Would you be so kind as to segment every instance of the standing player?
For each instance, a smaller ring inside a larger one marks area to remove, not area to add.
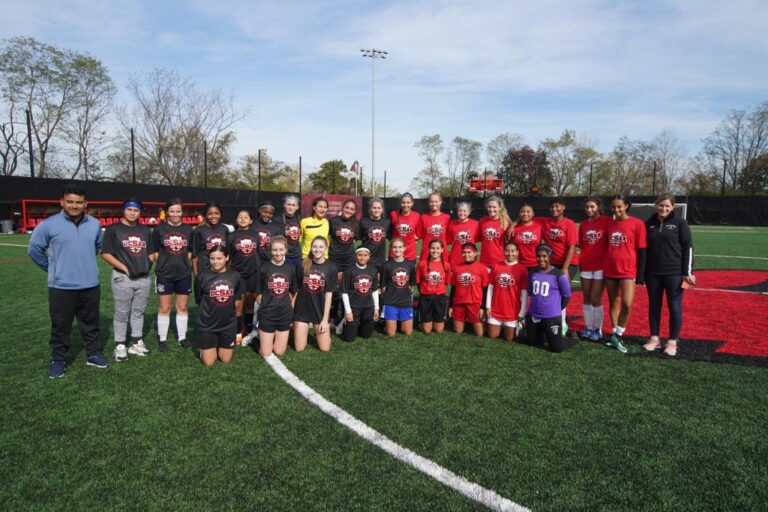
[[[443,332],[447,312],[448,300],[446,294],[451,268],[443,259],[444,247],[442,241],[434,240],[428,244],[429,252],[429,257],[420,260],[417,266],[416,280],[419,287],[419,321],[421,329],[425,334],[429,334],[433,331],[439,334]]]
[[[402,238],[405,244],[405,251],[404,256],[406,260],[412,261],[416,262],[417,256],[416,245],[419,238],[418,233],[418,227],[420,215],[416,212],[412,210],[414,202],[413,197],[410,193],[404,193],[401,197],[400,206],[400,210],[391,212],[390,217],[392,225],[392,236]],[[390,256],[392,256],[391,249]]]
[[[583,298],[583,315],[586,329],[580,334],[582,338],[597,341],[601,339],[604,313],[602,302],[602,298],[604,287],[604,269],[608,240],[606,232],[609,217],[603,215],[601,199],[594,197],[589,197],[583,201],[587,219],[579,225],[580,263],[580,281]]]
[[[510,240],[505,243],[505,261],[492,267],[486,300],[487,332],[489,337],[495,339],[499,337],[503,327],[503,336],[506,341],[512,341],[523,324],[527,307],[527,296],[528,270],[518,262],[518,247],[514,241]]]
[[[470,323],[476,336],[483,336],[483,298],[485,290],[489,283],[489,275],[487,266],[477,261],[477,250],[474,244],[466,243],[462,249],[463,257],[463,262],[455,267],[451,265],[452,271],[451,286],[451,302],[452,306],[449,310],[449,316],[453,318],[454,331],[459,334],[464,332],[465,323]]]
[[[417,235],[422,241],[420,259],[424,259],[427,255],[429,245],[432,240],[440,240],[447,249],[448,245],[448,229],[451,219],[449,214],[441,212],[442,198],[439,193],[433,192],[428,198],[429,212],[421,215],[419,219],[417,230]]]
[[[280,218],[275,221],[283,228],[283,234],[288,242],[288,250],[286,260],[291,265],[298,266],[302,263],[300,239],[301,235],[300,217],[298,212],[299,208],[299,197],[290,193],[283,198],[283,212]]]
[[[329,319],[333,293],[337,290],[338,285],[337,270],[334,264],[325,257],[329,242],[323,237],[318,235],[312,243],[310,257],[304,260],[303,264],[298,267],[298,292],[295,302],[293,322],[295,348],[297,352],[303,351],[306,347],[308,339],[309,327],[313,326],[319,350],[325,352],[331,350],[331,339]]]
[[[211,248],[208,252],[210,267],[196,277],[195,296],[198,307],[197,324],[196,322],[197,347],[200,351],[200,360],[208,367],[213,366],[217,360],[228,364],[232,359],[237,327],[237,319],[242,315],[242,300],[244,283],[239,273],[228,269],[228,257],[226,247],[219,245]]]
[[[205,205],[204,210],[205,222],[197,227],[193,232],[192,255],[192,269],[195,276],[204,270],[209,269],[208,258],[208,253],[214,246],[226,246],[226,241],[229,229],[221,223],[222,212],[220,205],[210,202]]]
[[[158,296],[158,313],[157,317],[158,333],[158,344],[160,352],[168,351],[167,338],[170,327],[170,310],[175,298],[177,341],[184,348],[191,348],[191,344],[187,339],[189,295],[192,293],[191,254],[192,227],[182,222],[183,206],[181,199],[173,198],[167,202],[165,207],[166,217],[153,231],[152,235],[155,252],[154,256],[157,262],[155,269],[156,279],[156,292]]]
[[[391,221],[383,217],[384,209],[384,201],[379,198],[371,198],[369,205],[369,216],[362,219],[360,223],[360,238],[362,242],[362,246],[368,248],[370,252],[370,264],[376,267],[377,271],[380,275],[386,258],[386,240],[390,237],[391,231]]]
[[[348,199],[343,203],[341,211],[339,215],[330,219],[330,239],[329,258],[336,266],[340,273],[355,264],[355,242],[358,237],[358,221],[356,216],[357,205],[354,200]]]
[[[111,275],[111,284],[114,302],[113,328],[116,345],[114,355],[116,361],[125,361],[128,354],[145,357],[149,352],[142,339],[144,315],[149,295],[150,283],[149,275],[156,252],[153,245],[149,227],[139,224],[138,220],[143,206],[133,197],[123,203],[123,215],[120,222],[109,225],[105,230],[102,248],[102,258],[113,267]],[[131,346],[126,349],[127,330],[129,321],[131,329]]]
[[[355,251],[356,263],[344,271],[341,291],[345,314],[342,337],[347,343],[352,341],[358,336],[367,339],[371,337],[376,322],[379,318],[379,284],[376,268],[367,265],[371,254],[366,247],[360,247]]]
[[[302,219],[300,223],[302,244],[302,258],[306,259],[309,256],[312,242],[317,236],[321,236],[329,242],[329,222],[326,217],[328,209],[328,201],[322,197],[316,197],[312,203],[312,216]]]
[[[528,276],[528,294],[530,298],[530,306],[526,319],[526,334],[528,343],[532,345],[541,345],[546,340],[550,350],[559,353],[569,347],[563,337],[560,311],[566,308],[571,295],[569,280],[561,270],[551,265],[550,258],[552,251],[547,245],[540,245],[536,251],[539,268]]]
[[[60,200],[61,212],[47,218],[34,229],[29,245],[28,253],[33,262],[48,274],[49,311],[51,320],[50,343],[51,361],[48,378],[59,378],[65,375],[73,320],[77,318],[78,326],[87,354],[87,365],[106,369],[111,365],[102,353],[103,345],[99,333],[99,308],[100,296],[99,273],[96,257],[102,244],[102,234],[99,221],[86,213],[87,202],[84,188],[73,184],[64,186]]]
[[[271,239],[275,236],[282,236],[284,229],[277,223],[273,222],[275,209],[270,200],[265,200],[260,202],[259,207],[259,216],[253,224],[253,229],[259,237],[258,252],[260,263],[265,263],[271,260]]]
[[[485,200],[486,214],[479,222],[481,249],[480,261],[489,267],[504,261],[504,253],[503,248],[506,235],[512,224],[503,201],[500,197],[494,195]]]
[[[532,271],[538,268],[536,257],[536,247],[543,242],[543,231],[542,224],[534,221],[534,211],[532,205],[528,203],[524,203],[519,210],[519,218],[514,226],[512,234],[519,252],[518,262],[528,270]]]
[[[256,299],[259,304],[259,324],[260,354],[264,357],[274,354],[281,357],[287,348],[289,333],[293,317],[293,306],[297,289],[297,272],[295,267],[286,263],[287,241],[281,234],[272,237],[270,244],[272,259],[261,265],[258,274],[256,293]]]
[[[607,223],[608,244],[604,270],[605,283],[610,304],[610,314],[613,332],[606,345],[615,348],[624,355],[628,352],[622,338],[629,320],[634,299],[636,284],[643,285],[643,272],[646,256],[646,226],[640,219],[628,215],[631,204],[624,196],[618,195],[611,200],[611,209],[614,216]]]
[[[241,340],[247,346],[250,342],[250,337],[246,340],[243,336],[251,333],[253,329],[253,322],[256,284],[258,278],[257,274],[259,263],[259,245],[262,237],[252,228],[253,221],[249,209],[242,209],[237,213],[236,222],[237,229],[229,234],[227,240],[227,247],[231,268],[240,274],[243,281],[243,301],[242,316],[238,317],[236,344],[240,344]]]
[[[391,241],[391,248],[393,255],[384,265],[381,280],[383,299],[383,313],[385,334],[390,338],[397,333],[398,321],[400,324],[400,329],[403,334],[410,336],[413,330],[413,287],[416,283],[416,272],[415,263],[404,259],[405,245],[401,238],[397,237]]]
[[[479,241],[479,225],[478,221],[469,218],[471,211],[471,203],[464,201],[457,204],[457,219],[452,221],[449,225],[448,232],[448,239],[451,244],[451,250],[449,256],[449,262],[452,267],[460,265],[463,262],[462,249],[465,243],[470,243],[474,245]]]

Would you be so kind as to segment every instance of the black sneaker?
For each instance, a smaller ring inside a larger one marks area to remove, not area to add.
[[[164,353],[168,351],[168,346],[166,341],[160,341],[159,340],[158,345],[159,352]]]
[[[188,349],[192,348],[192,343],[185,338],[180,340],[179,339],[179,343],[182,348]]]
[[[87,365],[102,369],[110,368],[110,362],[106,359],[102,353],[97,353],[87,357]]]
[[[66,361],[61,361],[51,360],[51,366],[49,372],[49,378],[54,379],[63,377],[67,369],[67,365]]]

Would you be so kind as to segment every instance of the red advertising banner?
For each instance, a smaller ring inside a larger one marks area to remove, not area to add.
[[[357,218],[362,219],[362,197],[353,195],[327,194],[302,194],[301,209],[302,217],[308,217],[312,215],[312,204],[315,198],[322,197],[326,199],[329,207],[327,215],[329,219],[338,215],[341,211],[344,202],[351,199],[357,204]]]

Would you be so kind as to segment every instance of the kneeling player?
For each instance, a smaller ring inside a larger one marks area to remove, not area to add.
[[[379,298],[377,269],[367,265],[370,258],[370,251],[364,247],[360,247],[355,251],[356,263],[344,271],[342,282],[342,300],[344,305],[345,315],[342,331],[342,338],[348,342],[353,341],[358,335],[364,338],[371,338],[375,324],[379,317]]]
[[[531,299],[529,311],[526,317],[527,342],[532,345],[542,345],[545,339],[551,351],[560,353],[569,347],[563,338],[561,311],[566,307],[571,295],[569,283],[565,273],[559,269],[552,267],[550,260],[552,249],[545,245],[540,245],[536,250],[538,269],[532,272],[528,278],[528,293]]]
[[[383,266],[381,279],[383,298],[383,312],[385,333],[389,338],[396,334],[399,321],[401,332],[408,336],[412,334],[413,328],[413,287],[416,283],[415,276],[415,263],[404,259],[405,247],[404,239],[396,236],[391,243],[392,256]]]
[[[293,323],[295,348],[298,353],[306,348],[310,324],[314,327],[316,337],[319,350],[326,352],[331,349],[331,339],[329,321],[332,297],[338,286],[337,270],[334,264],[325,258],[325,254],[328,248],[328,242],[323,236],[317,236],[312,242],[309,257],[305,259],[301,266],[296,267],[299,273],[298,283],[299,287],[295,303]]]
[[[451,306],[448,313],[453,319],[453,326],[456,333],[464,333],[465,323],[470,323],[476,336],[483,336],[483,321],[484,312],[482,308],[482,301],[485,288],[489,282],[488,269],[486,265],[476,261],[477,249],[473,243],[465,243],[462,247],[463,262],[452,270],[452,277]]]

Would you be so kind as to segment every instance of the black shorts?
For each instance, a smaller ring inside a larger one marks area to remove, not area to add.
[[[290,330],[291,322],[273,323],[267,320],[266,321],[259,317],[259,324],[258,329],[266,333],[284,332]]]
[[[245,276],[241,275],[241,280],[243,283],[245,293],[255,293],[258,280],[258,274],[254,274],[249,276]]]
[[[171,295],[175,294],[180,295],[190,295],[192,290],[192,276],[190,275],[177,280],[172,280],[164,278],[156,274],[155,285],[157,295]]]
[[[321,316],[315,317],[314,311],[306,311],[304,312],[295,312],[293,318],[294,322],[299,322],[311,324],[319,324],[323,318]]]
[[[542,318],[535,322],[529,313],[525,318],[526,340],[531,345],[538,346],[543,345],[545,340],[552,352],[563,352],[573,344],[563,337],[562,326],[562,317],[560,316],[549,318]]]
[[[419,322],[424,323],[435,322],[440,323],[445,322],[448,306],[448,297],[444,295],[421,295],[419,298]]]
[[[235,345],[236,331],[236,327],[233,326],[225,331],[217,332],[199,332],[197,335],[196,347],[202,350],[220,348],[233,348]]]

